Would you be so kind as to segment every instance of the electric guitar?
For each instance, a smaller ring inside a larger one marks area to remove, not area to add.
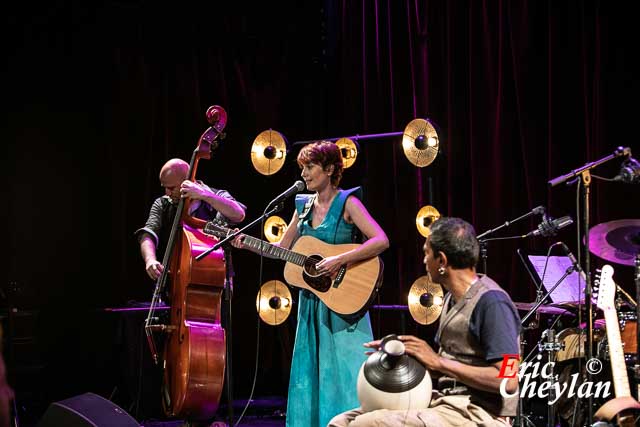
[[[635,426],[634,415],[626,413],[631,409],[640,409],[640,404],[631,395],[620,332],[615,302],[616,285],[613,279],[613,268],[608,264],[603,267],[596,285],[599,281],[599,290],[596,304],[604,313],[613,383],[616,397],[608,401],[595,412],[594,416],[599,419],[611,420],[616,415],[618,420],[617,425],[622,427]]]
[[[289,285],[307,290],[313,293],[330,309],[338,314],[347,315],[359,313],[365,311],[373,300],[382,284],[383,263],[380,258],[376,256],[348,265],[342,266],[334,278],[326,275],[319,274],[316,269],[316,264],[326,257],[339,255],[360,246],[359,244],[329,244],[311,236],[302,236],[297,239],[290,250],[250,236],[245,235],[243,241],[244,245],[272,257],[286,261],[284,269],[284,278]],[[217,221],[209,221],[205,226],[203,232],[222,239],[234,231],[215,223]]]

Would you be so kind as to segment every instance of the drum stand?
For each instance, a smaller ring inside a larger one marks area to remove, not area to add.
[[[635,258],[635,277],[636,299],[636,323],[640,317],[640,253],[638,253]],[[640,400],[640,356],[636,354],[636,361],[633,368],[634,375],[636,383],[636,400]],[[636,328],[636,333],[637,349],[640,348],[640,329]]]
[[[555,400],[555,393],[554,384],[557,380],[554,370],[554,366],[556,357],[556,353],[562,349],[562,345],[556,339],[555,331],[552,329],[548,329],[543,332],[543,339],[546,335],[546,342],[543,344],[538,344],[538,348],[540,352],[547,352],[547,363],[546,365],[549,369],[547,373],[547,382],[549,383],[548,394],[547,417],[547,427],[555,427],[555,414],[554,405],[550,403]]]
[[[516,416],[514,420],[513,427],[536,427],[534,422],[530,421],[532,420],[523,414],[523,410],[522,397],[518,395],[518,403]],[[520,354],[523,355],[526,342],[524,339],[522,332],[519,337],[520,339]],[[523,359],[523,363],[527,361],[526,359]]]

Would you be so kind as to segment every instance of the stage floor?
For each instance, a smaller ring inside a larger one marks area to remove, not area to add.
[[[238,426],[241,427],[278,427],[285,426],[285,421],[284,417],[262,417],[250,416],[242,419]],[[143,421],[140,426],[147,427],[181,427],[187,425],[181,421]],[[234,420],[233,426],[235,426],[238,420]]]

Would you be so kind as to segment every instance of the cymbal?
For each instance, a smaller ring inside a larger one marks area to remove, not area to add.
[[[336,141],[336,144],[340,149],[343,160],[343,168],[345,169],[350,167],[355,163],[358,152],[358,148],[352,139],[348,138],[341,138]]]
[[[279,242],[287,228],[287,223],[280,217],[275,215],[270,217],[265,221],[264,228],[264,233],[267,240],[272,243]]]
[[[254,168],[260,173],[264,175],[271,175],[279,171],[282,167],[286,158],[287,146],[284,136],[276,131],[270,129],[262,132],[257,136],[252,145],[251,152],[251,158]]]
[[[589,249],[591,253],[607,261],[619,264],[633,266],[636,254],[640,253],[640,219],[622,219],[599,224],[591,228],[589,232]]]
[[[278,325],[284,322],[288,317],[291,311],[292,303],[292,299],[291,294],[287,286],[282,282],[278,280],[271,280],[262,285],[256,299],[256,305],[257,311],[261,319],[266,323],[272,325]]]
[[[416,219],[416,226],[420,234],[424,237],[428,237],[431,233],[430,226],[437,220],[441,217],[439,211],[433,206],[428,205],[422,207],[418,212]]]
[[[428,275],[424,275],[415,280],[410,290],[408,297],[408,305],[410,313],[416,322],[425,325],[431,324],[439,318],[443,307],[444,300],[442,287],[431,280]]]
[[[402,144],[405,155],[410,162],[416,166],[421,167],[427,166],[434,161],[439,151],[440,139],[436,130],[432,122],[427,119],[416,118],[407,125],[404,131]]]
[[[537,312],[542,314],[559,315],[569,315],[574,316],[572,307],[568,306],[563,306],[543,305],[545,304],[538,306]],[[513,302],[516,308],[521,311],[530,311],[534,307],[536,303]]]

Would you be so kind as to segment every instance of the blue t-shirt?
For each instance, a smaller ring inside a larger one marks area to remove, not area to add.
[[[475,306],[470,319],[469,328],[471,333],[478,341],[485,352],[485,361],[492,362],[502,360],[504,354],[519,354],[518,342],[513,340],[513,336],[519,336],[521,328],[520,319],[518,313],[506,294],[495,290],[484,293],[480,298]]]

